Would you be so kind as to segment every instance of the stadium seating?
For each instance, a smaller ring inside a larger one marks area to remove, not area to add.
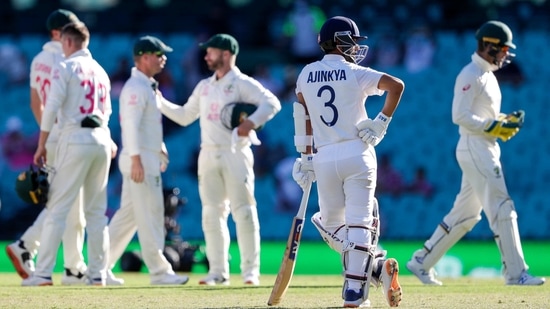
[[[392,68],[387,72],[403,79],[406,84],[405,94],[384,140],[377,148],[377,153],[391,153],[393,164],[407,180],[411,180],[417,166],[425,166],[430,181],[436,186],[436,194],[430,198],[407,194],[399,197],[378,195],[381,207],[383,239],[422,239],[428,236],[451,207],[455,196],[459,192],[461,174],[453,154],[458,136],[457,128],[451,123],[451,108],[454,80],[461,67],[467,62],[475,46],[471,31],[460,34],[447,31],[436,33],[437,51],[434,65],[425,72],[410,75],[401,67]],[[501,143],[503,164],[509,190],[518,210],[520,230],[525,238],[538,239],[550,237],[550,230],[545,223],[550,219],[550,210],[547,206],[547,187],[550,182],[550,161],[546,160],[550,151],[547,121],[549,115],[547,90],[550,77],[550,67],[540,63],[548,53],[550,37],[547,32],[530,31],[517,35],[517,60],[526,75],[526,81],[519,88],[502,84],[503,102],[503,113],[522,108],[526,111],[526,123],[518,135],[508,143]],[[195,124],[189,127],[173,130],[165,140],[171,155],[170,168],[164,176],[165,186],[178,186],[188,201],[179,216],[183,238],[195,239],[202,238],[199,216],[201,211],[196,179],[189,170],[199,143],[199,127]],[[272,176],[257,178],[256,189],[262,237],[266,239],[282,239],[286,238],[293,213],[276,213],[275,208],[275,186]],[[100,35],[92,36],[90,48],[98,61],[111,73],[114,69],[119,55],[131,55],[130,47],[135,36],[123,34]],[[38,129],[29,110],[28,87],[5,87],[1,102],[0,131],[9,115],[18,115],[26,122],[25,130],[29,132]],[[296,154],[293,144],[292,102],[284,101],[282,110],[261,132],[272,145],[283,144],[287,154]],[[169,67],[179,86],[186,73],[181,70],[180,61],[185,52],[195,44],[193,35],[186,33],[167,34],[165,41],[176,50],[169,58]],[[29,58],[38,51],[46,38],[38,36],[22,37],[0,36],[0,43],[15,41]],[[473,239],[490,239],[492,234],[485,220],[466,236]],[[384,98],[369,98],[367,107],[369,114],[378,113]],[[304,239],[319,239],[318,235],[307,219]],[[314,191],[309,202],[308,216],[317,210],[317,197]],[[13,180],[0,177],[3,190],[10,190]],[[282,66],[274,65],[270,70],[282,79]],[[119,130],[118,117],[114,117],[111,126],[114,133]],[[118,199],[115,195],[109,203],[116,206]],[[118,98],[112,98],[115,106]]]

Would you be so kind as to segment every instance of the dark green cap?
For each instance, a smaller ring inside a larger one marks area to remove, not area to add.
[[[145,54],[146,53],[164,53],[171,52],[174,50],[159,39],[155,37],[151,36],[142,36],[134,45],[133,52],[136,56]]]
[[[63,28],[66,24],[79,22],[78,18],[72,11],[61,9],[59,9],[54,11],[48,16],[46,24],[48,31],[50,31]]]
[[[239,45],[236,39],[232,36],[228,34],[216,34],[210,38],[207,42],[201,43],[198,45],[202,48],[205,49],[209,47],[221,49],[230,51],[232,54],[237,55],[239,51]]]

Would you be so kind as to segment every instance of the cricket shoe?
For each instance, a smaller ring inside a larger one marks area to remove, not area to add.
[[[22,281],[22,286],[52,286],[53,284],[51,277],[42,277],[32,275]]]
[[[210,274],[203,278],[199,281],[199,285],[230,285],[230,283],[229,278],[225,278],[221,275],[214,274]]]
[[[106,280],[106,285],[109,286],[119,286],[124,285],[124,279],[116,277],[111,270],[109,270],[107,271]]]
[[[545,283],[545,278],[541,278],[535,277],[531,275],[525,271],[523,271],[519,280],[515,281],[508,281],[507,280],[506,285],[541,285]]]
[[[398,281],[398,277],[399,267],[397,260],[393,258],[389,258],[384,262],[380,280],[381,280],[383,287],[383,292],[388,303],[389,307],[398,307],[401,301],[402,297],[402,290],[400,285]]]
[[[106,280],[105,280],[101,278],[92,278],[86,277],[85,282],[86,285],[93,286],[106,286]]]
[[[344,293],[344,303],[343,307],[346,308],[370,307],[370,301],[369,299],[365,300],[363,299],[364,293],[362,289],[358,291],[357,291],[353,289],[347,289]]]
[[[181,276],[174,273],[167,273],[165,274],[153,276],[151,278],[151,284],[154,285],[182,285],[187,283],[190,277],[186,276]]]
[[[247,285],[251,285],[256,286],[260,285],[260,281],[258,277],[256,276],[246,276],[243,281],[244,284]]]
[[[66,268],[62,276],[61,280],[61,284],[64,285],[84,285],[88,284],[88,279],[86,275],[80,271],[75,274],[70,269]]]
[[[436,273],[435,269],[431,268],[427,270],[424,268],[422,264],[418,262],[415,256],[413,255],[412,260],[408,261],[406,265],[407,269],[413,273],[423,284],[432,285],[442,285],[442,282],[436,279]]]
[[[12,263],[17,272],[21,278],[26,279],[30,277],[34,273],[35,269],[34,262],[30,253],[25,247],[23,241],[19,240],[11,244],[6,247],[6,252]]]

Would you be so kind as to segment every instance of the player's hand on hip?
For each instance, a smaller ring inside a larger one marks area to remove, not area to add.
[[[382,113],[379,113],[374,120],[370,119],[363,120],[356,125],[358,130],[358,135],[364,143],[369,144],[373,146],[377,146],[384,137],[391,118],[387,116]]]
[[[293,178],[302,189],[304,189],[308,183],[312,183],[315,182],[316,178],[312,162],[313,155],[309,154],[302,154],[301,158],[297,158],[294,163],[293,168],[292,174]]]

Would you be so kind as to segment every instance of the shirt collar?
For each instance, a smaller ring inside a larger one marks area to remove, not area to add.
[[[62,46],[61,42],[57,41],[47,41],[43,46],[43,50],[55,53],[61,54],[63,53]]]
[[[241,72],[239,68],[235,66],[234,66],[219,80],[216,79],[216,73],[214,72],[210,78],[210,83],[213,83],[217,81],[221,81],[225,80],[230,79],[235,76],[240,74]]]
[[[135,67],[132,67],[131,72],[131,76],[137,78],[150,85],[151,85],[152,89],[154,90],[158,89],[158,81],[151,77],[151,79],[142,72]],[[156,89],[155,87],[154,85],[156,85]]]
[[[80,56],[91,57],[91,53],[88,49],[84,48],[85,49],[81,49],[75,52],[66,59],[68,59]]]
[[[339,54],[325,54],[323,58],[323,60],[338,61],[338,60],[342,61],[346,61],[347,62],[343,56]]]
[[[488,62],[484,59],[476,52],[475,51],[471,58],[473,63],[475,64],[485,72],[494,71],[498,70],[499,69],[497,65],[492,64]]]

